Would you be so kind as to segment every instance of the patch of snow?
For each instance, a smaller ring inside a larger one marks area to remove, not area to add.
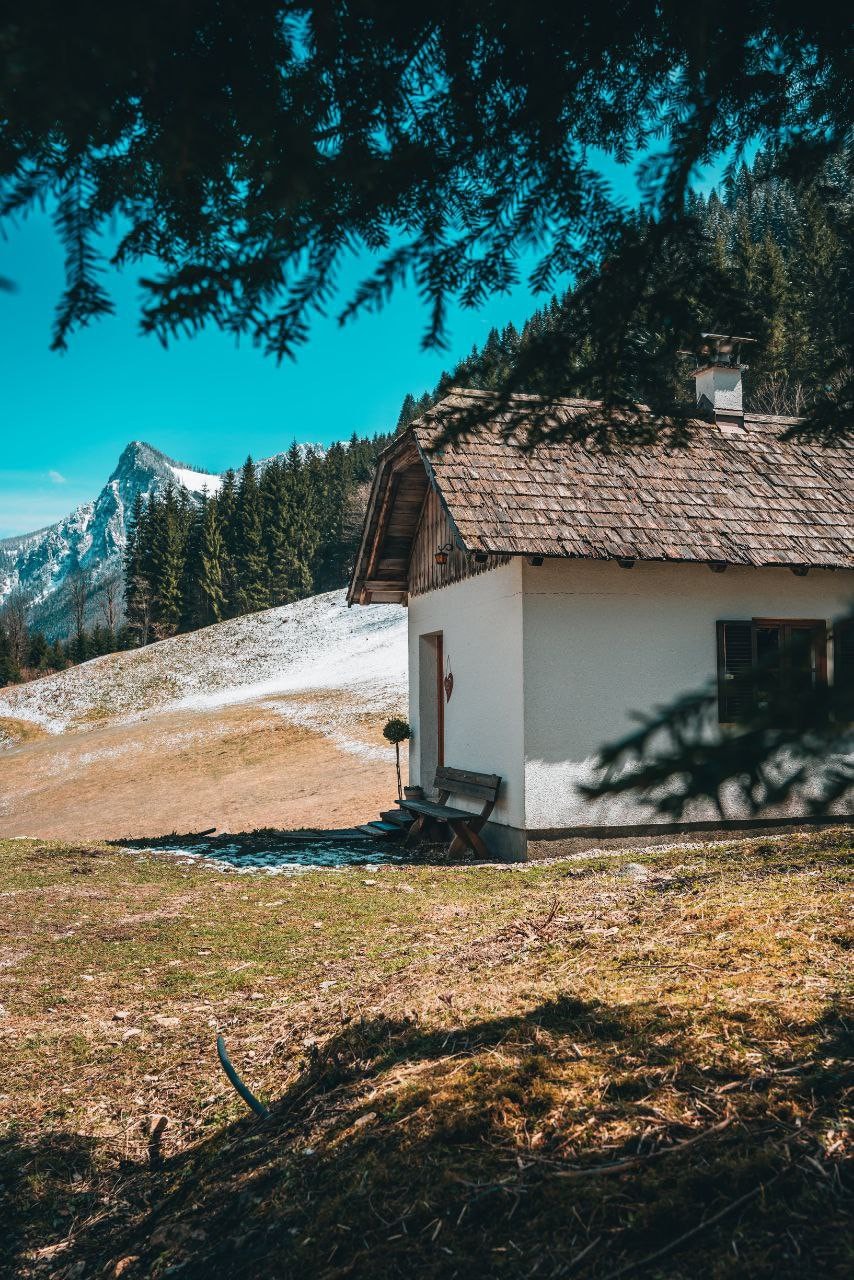
[[[340,841],[318,840],[284,841],[280,847],[250,854],[242,851],[239,846],[171,845],[167,847],[162,846],[128,845],[136,852],[149,855],[164,855],[186,863],[201,864],[209,869],[240,874],[295,875],[315,870],[339,870],[357,868],[362,871],[407,862],[405,857],[389,848],[388,853],[379,853],[367,840],[342,840]]]
[[[299,703],[285,699],[281,701],[271,700],[268,705],[290,722],[320,733],[331,740],[340,750],[366,760],[387,761],[392,758],[393,748],[385,740],[372,744],[353,735],[351,728],[353,708],[349,703],[343,706],[328,698],[320,696],[317,700],[307,703]],[[360,689],[362,710],[372,710],[380,713],[388,708],[388,694],[385,688],[378,691],[378,696],[371,698],[371,690],[364,686]]]
[[[344,590],[312,597],[281,608],[239,619],[242,643],[253,651],[253,662],[247,662],[246,650],[219,652],[218,687],[197,687],[172,703],[170,709],[207,709],[315,690],[346,690],[357,686],[376,695],[371,701],[384,705],[389,695],[405,688],[407,667],[406,613],[387,604],[347,609]],[[264,667],[274,668],[259,678]]]
[[[291,721],[322,733],[348,752],[371,759],[388,759],[389,748],[382,742],[358,736],[359,715],[405,714],[407,678],[407,625],[405,609],[387,604],[348,609],[343,589],[221,623],[136,650],[99,657],[61,673],[0,691],[0,715],[35,723],[52,733],[110,722],[126,723],[166,711],[204,711],[235,705],[262,702]]]
[[[222,484],[222,476],[195,471],[191,469],[169,464],[170,468],[177,482],[190,492],[200,494],[204,492],[211,496],[218,492]]]

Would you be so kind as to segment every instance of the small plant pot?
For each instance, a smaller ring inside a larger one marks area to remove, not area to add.
[[[419,786],[404,786],[403,790],[405,798],[409,800],[422,800],[424,797],[423,787]]]

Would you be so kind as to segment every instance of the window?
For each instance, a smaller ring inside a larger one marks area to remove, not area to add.
[[[834,647],[833,651],[834,661],[834,670],[833,675],[834,685],[844,688],[850,691],[854,691],[854,618],[849,617],[835,623],[833,629]]]
[[[718,658],[718,718],[721,723],[734,723],[748,719],[755,709],[762,709],[772,694],[789,693],[796,697],[826,682],[826,626],[823,620],[755,618],[749,621],[718,621],[717,626]]]

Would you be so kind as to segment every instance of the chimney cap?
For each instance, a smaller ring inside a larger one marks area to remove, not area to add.
[[[691,356],[708,366],[717,366],[732,367],[740,364],[740,349],[742,344],[755,344],[757,340],[746,336],[707,332],[700,332],[701,341],[696,350],[681,350],[680,354]]]

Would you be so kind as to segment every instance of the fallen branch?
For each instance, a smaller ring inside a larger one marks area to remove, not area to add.
[[[602,1236],[600,1235],[595,1238],[578,1254],[568,1262],[568,1269],[573,1270],[583,1259],[590,1252],[601,1242]]]
[[[715,1090],[716,1094],[721,1095],[738,1089],[749,1088],[756,1084],[766,1083],[777,1078],[793,1074],[815,1065],[814,1059],[808,1059],[789,1067],[770,1071],[731,1082]]]
[[[731,1124],[734,1117],[730,1116],[719,1123],[681,1142],[621,1161],[596,1166],[554,1170],[554,1176],[571,1179],[578,1179],[591,1176],[606,1176],[622,1172],[638,1166],[646,1164],[660,1157],[682,1151],[712,1135],[721,1132]],[[551,1163],[547,1157],[534,1156],[522,1158],[530,1158],[547,1163]]]
[[[773,1184],[782,1174],[783,1170],[766,1183],[760,1184],[726,1206],[711,1217],[705,1220],[646,1257],[631,1262],[605,1276],[603,1280],[619,1280],[619,1278],[646,1267],[679,1247],[709,1227],[714,1225],[729,1214],[756,1197]]]

